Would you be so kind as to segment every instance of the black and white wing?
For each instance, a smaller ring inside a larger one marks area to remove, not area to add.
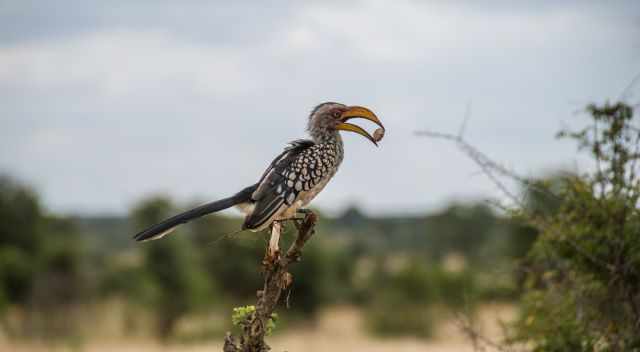
[[[300,187],[296,188],[296,178],[295,167],[300,156],[316,144],[312,141],[308,140],[296,140],[291,143],[269,166],[258,183],[258,187],[252,195],[252,199],[254,202],[254,208],[252,213],[246,217],[243,227],[245,229],[258,229],[271,219],[283,206],[290,206],[295,200],[300,191]]]

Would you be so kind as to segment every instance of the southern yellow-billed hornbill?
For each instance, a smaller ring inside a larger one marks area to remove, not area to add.
[[[246,188],[231,197],[209,203],[175,216],[150,227],[134,236],[135,240],[142,241],[160,238],[168,234],[177,226],[196,218],[234,206],[237,206],[246,213],[243,229],[258,231],[267,227],[275,221],[289,219],[295,216],[300,209],[305,206],[321,191],[336,172],[343,159],[343,144],[339,131],[348,131],[357,133],[365,137],[375,144],[382,138],[384,127],[375,114],[367,108],[356,106],[347,106],[338,103],[328,102],[319,105],[310,113],[308,124],[308,130],[311,140],[295,140],[272,162],[257,183]],[[376,131],[375,138],[359,126],[345,122],[353,118],[363,118],[378,124],[381,128]]]

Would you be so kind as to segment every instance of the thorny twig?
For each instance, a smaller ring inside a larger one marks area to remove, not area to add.
[[[618,99],[618,100],[622,101],[626,101],[630,96],[632,90],[637,83],[640,82],[640,72],[638,72],[631,80],[623,90],[621,94]]]
[[[456,324],[472,343],[474,351],[479,352],[486,352],[488,347],[495,351],[504,352],[517,352],[519,350],[512,346],[508,346],[492,340],[480,333],[474,326],[468,315],[462,314],[457,314],[455,321]]]
[[[527,189],[536,191],[554,198],[558,198],[556,195],[540,187],[533,182],[502,166],[488,157],[466,141],[463,136],[467,119],[466,117],[458,135],[428,131],[417,131],[416,135],[454,142],[460,150],[479,166],[481,170],[501,192],[517,206],[524,209],[525,205],[523,200],[515,195],[499,178],[503,177],[513,180]],[[506,345],[493,341],[480,333],[472,324],[468,317],[460,315],[457,320],[459,327],[472,342],[475,351],[485,351],[489,348],[503,352],[510,352],[515,351],[512,346]],[[583,249],[580,245],[571,239],[565,238],[570,245],[579,253],[592,262],[610,271],[612,270],[612,266]],[[529,223],[535,227],[557,236],[561,236],[549,223],[539,216],[532,216]],[[510,210],[507,206],[496,201],[493,204],[506,212]]]
[[[519,206],[523,206],[523,201],[513,193],[499,180],[498,176],[506,177],[514,180],[529,189],[544,193],[556,199],[557,196],[541,188],[534,183],[492,160],[483,153],[469,143],[463,138],[462,134],[456,135],[425,130],[426,131],[417,131],[415,135],[438,139],[442,139],[454,142],[462,152],[466,154],[471,159],[480,167],[482,172],[512,201]],[[461,132],[465,131],[461,127]]]
[[[523,210],[525,207],[523,200],[516,196],[498,177],[501,176],[515,181],[527,189],[533,190],[557,199],[558,196],[538,186],[533,182],[523,177],[492,160],[466,141],[461,134],[457,135],[450,134],[431,131],[417,131],[415,135],[422,136],[431,138],[442,139],[455,142],[458,148],[480,167],[482,171],[502,193]],[[576,251],[595,264],[600,266],[607,270],[612,271],[611,265],[591,254],[570,238],[564,238]],[[560,236],[545,220],[539,217],[535,217],[534,221],[530,221],[531,225],[544,230],[555,235]]]
[[[315,232],[314,228],[318,218],[314,213],[309,211],[300,223],[294,222],[298,233],[296,238],[283,257],[278,252],[273,255],[268,247],[263,261],[264,271],[264,282],[263,289],[257,292],[258,299],[254,313],[250,314],[242,325],[242,333],[238,341],[230,333],[226,334],[223,352],[263,352],[271,350],[264,340],[267,325],[280,299],[282,292],[292,284],[292,277],[288,270],[289,265],[300,260],[303,247]]]

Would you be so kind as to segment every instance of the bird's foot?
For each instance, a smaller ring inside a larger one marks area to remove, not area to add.
[[[270,249],[268,249],[262,262],[263,266],[268,269],[273,268],[276,264],[280,258],[280,253],[279,251],[275,251],[275,252]]]
[[[292,221],[297,230],[300,230],[300,226],[313,212],[309,209],[304,208],[300,208],[296,210],[296,214],[302,215],[304,216],[300,217],[295,216],[291,218],[285,219]]]
[[[268,271],[275,267],[277,264],[280,258],[280,253],[279,249],[274,249],[270,247],[268,247],[266,251],[265,255],[262,261],[262,264],[265,270]]]

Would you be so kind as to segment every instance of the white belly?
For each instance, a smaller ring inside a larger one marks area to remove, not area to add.
[[[327,177],[308,191],[300,192],[297,198],[291,206],[287,207],[286,206],[281,209],[278,214],[274,219],[277,220],[283,220],[293,218],[296,214],[297,210],[307,205],[322,191],[333,175]]]

